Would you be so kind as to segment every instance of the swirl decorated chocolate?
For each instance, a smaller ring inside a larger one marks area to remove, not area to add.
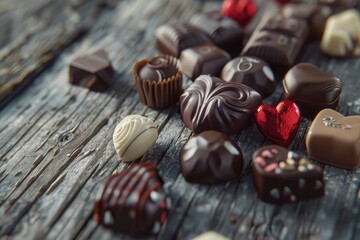
[[[140,78],[144,80],[159,81],[165,80],[174,76],[178,73],[178,69],[176,68],[175,64],[170,63],[168,59],[163,56],[160,55],[155,57],[148,60],[145,66],[144,66],[140,69],[138,74]]]
[[[254,113],[261,104],[262,103],[262,99],[259,93],[247,86],[236,82],[226,82],[218,78],[207,75],[200,75],[190,87],[180,96],[180,108],[183,120],[186,126],[191,129],[196,133],[198,133],[209,130],[213,130],[222,132],[228,134],[236,132],[248,126],[253,121]]]
[[[155,165],[149,162],[139,164],[135,164],[119,173],[108,177],[97,194],[94,210],[95,219],[97,223],[118,232],[137,235],[148,235],[157,233],[160,229],[162,223],[166,220],[167,214],[167,202],[165,193],[162,187],[163,183],[157,173]]]

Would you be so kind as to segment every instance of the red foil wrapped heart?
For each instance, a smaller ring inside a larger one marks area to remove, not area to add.
[[[255,117],[257,125],[262,134],[274,143],[275,143],[284,147],[288,147],[291,143],[296,135],[301,121],[301,117],[299,109],[295,103],[288,100],[286,100],[281,102],[275,107],[265,104],[261,105],[257,110]]]
[[[223,15],[231,18],[237,22],[241,27],[246,27],[250,22],[256,13],[257,9],[256,3],[251,0],[224,0],[222,6],[222,13]]]

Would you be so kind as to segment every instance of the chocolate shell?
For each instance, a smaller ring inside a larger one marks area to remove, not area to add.
[[[180,97],[180,108],[183,120],[186,126],[191,129],[196,133],[198,133],[209,130],[213,130],[222,132],[226,134],[230,134],[241,130],[253,122],[256,109],[261,105],[262,99],[259,93],[247,86],[236,82],[226,82],[216,77],[212,77],[207,75],[200,75]]]

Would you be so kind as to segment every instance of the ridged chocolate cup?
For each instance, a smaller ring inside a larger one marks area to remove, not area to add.
[[[174,76],[163,80],[156,80],[142,79],[139,75],[139,71],[148,63],[150,59],[145,59],[138,62],[136,62],[133,68],[133,74],[136,85],[137,90],[141,101],[146,105],[153,108],[163,108],[171,105],[176,103],[182,93],[182,74],[179,70]],[[168,63],[174,66],[178,69],[178,60],[173,57],[165,55],[159,55],[168,60]]]

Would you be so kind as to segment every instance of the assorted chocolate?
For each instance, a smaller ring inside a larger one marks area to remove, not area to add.
[[[279,15],[274,15],[270,16],[265,16],[254,32],[242,51],[241,56],[252,56],[257,57],[267,62],[273,66],[280,66],[291,67],[294,63],[303,44],[306,41],[308,33],[308,29],[306,21],[296,18],[289,18]]]
[[[180,154],[180,167],[183,175],[187,182],[205,184],[217,184],[226,182],[237,179],[240,177],[243,167],[243,159],[241,150],[231,138],[217,131],[205,131],[189,139],[182,148]]]
[[[323,170],[319,166],[313,165],[310,161],[296,153],[276,145],[270,145],[258,149],[253,155],[252,174],[255,187],[259,198],[264,201],[269,203],[278,204],[288,203],[315,198],[323,196],[324,192]]]
[[[338,57],[355,56],[360,56],[360,14],[358,10],[354,9],[351,9],[346,11],[332,16],[327,20],[325,30],[321,42],[321,50],[325,53],[329,55]]]
[[[220,76],[221,71],[224,66],[231,58],[229,54],[223,50],[215,46],[210,44],[201,45],[191,48],[189,48],[181,52],[180,59],[180,63],[181,63],[180,67],[182,72],[188,77],[193,80],[197,78],[198,76],[203,75]]]
[[[281,102],[275,107],[265,104],[261,105],[257,110],[255,114],[255,117],[258,128],[264,136],[273,142],[284,147],[288,147],[296,136],[301,120],[300,110],[298,108],[296,104],[288,100],[286,100]]]
[[[158,125],[150,119],[142,116],[136,115],[129,115],[124,118],[116,127],[113,134],[113,141],[115,149],[118,155],[123,162],[133,161],[144,155],[155,143],[157,139],[158,135]]]
[[[185,125],[196,133],[198,133],[209,130],[213,130],[222,132],[226,134],[230,134],[238,131],[246,127],[253,122],[255,110],[262,104],[262,99],[259,93],[247,86],[237,82],[226,82],[216,77],[212,77],[208,75],[200,75],[185,91],[180,98],[180,108],[183,120]]]
[[[275,90],[275,80],[274,75],[271,69],[267,63],[260,59],[255,57],[239,57],[232,60],[226,64],[222,70],[221,75],[222,79],[228,82],[232,82],[232,81],[241,83],[250,87],[257,91],[264,98],[270,96]]]
[[[243,33],[241,29],[237,23],[233,20],[223,15],[217,11],[213,11],[209,12],[196,14],[190,19],[189,24],[197,29],[202,32],[208,35],[214,44],[220,48],[226,51],[234,57],[238,55],[241,50],[243,37]]]
[[[164,108],[177,102],[182,92],[182,73],[178,69],[178,64],[177,59],[166,55],[160,55],[149,59],[145,59],[135,63],[133,70],[133,74],[140,100],[147,106],[155,108]]]
[[[303,116],[311,118],[314,118],[318,112],[325,108],[329,108],[336,109],[339,101],[342,89],[342,85],[340,80],[332,74],[324,72],[314,65],[309,63],[300,63],[289,70],[284,79],[283,78],[284,98],[295,102],[299,107]]]
[[[163,183],[158,174],[155,165],[149,162],[139,164],[135,164],[119,173],[109,176],[104,183],[97,195],[94,208],[94,214],[96,222],[115,231],[128,234],[139,235],[149,235],[158,233],[162,224],[164,223],[167,217],[167,200],[166,195],[162,187]]]
[[[99,50],[94,53],[87,55],[79,57],[72,61],[69,67],[69,82],[72,84],[81,86],[89,89],[95,91],[105,91],[111,85],[112,81],[113,73],[113,69],[107,53],[105,50]]]
[[[360,116],[351,116],[345,117],[341,114],[331,109],[324,109],[316,116],[309,129],[306,138],[306,147],[310,158],[327,164],[342,168],[354,170],[360,165]]]

